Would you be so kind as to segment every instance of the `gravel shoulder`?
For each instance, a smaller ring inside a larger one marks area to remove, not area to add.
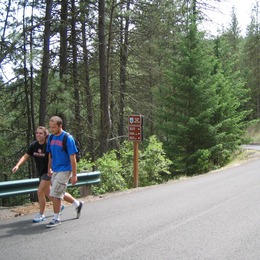
[[[34,203],[29,203],[21,206],[11,207],[0,207],[0,220],[4,220],[17,217],[35,213],[35,214],[38,213],[39,207],[39,206],[38,202],[32,202]],[[217,170],[218,171],[223,170],[229,168],[236,167],[242,164],[250,162],[250,161],[260,159],[260,151],[248,149],[246,149],[242,154],[242,156],[238,156],[238,158],[228,165],[222,168]],[[86,203],[97,200],[109,198],[114,196],[118,196],[121,194],[129,193],[138,191],[143,189],[150,188],[152,187],[150,185],[149,187],[137,188],[121,192],[118,192],[105,194],[101,196],[89,196],[82,198],[79,199],[82,200]],[[46,210],[51,210],[52,208],[52,204],[51,202],[47,202],[46,206]],[[66,205],[71,205],[64,202],[62,202]],[[173,181],[176,182],[177,180]]]

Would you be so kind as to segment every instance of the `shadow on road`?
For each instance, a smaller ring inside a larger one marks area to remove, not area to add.
[[[0,226],[0,239],[4,238],[9,237],[20,235],[24,236],[29,235],[33,235],[45,232],[50,232],[55,230],[55,228],[46,228],[46,224],[52,219],[52,216],[46,216],[46,220],[42,222],[38,223],[33,223],[31,219],[18,221],[15,221],[11,223],[1,223]],[[72,219],[66,219],[62,220],[62,223],[65,223],[76,219],[74,218],[70,218]]]

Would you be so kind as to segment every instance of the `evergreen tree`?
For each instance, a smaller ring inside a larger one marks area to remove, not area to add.
[[[212,124],[216,126],[216,145],[212,150],[213,152],[212,157],[215,165],[223,165],[228,161],[231,155],[243,141],[242,139],[245,129],[248,124],[247,119],[251,111],[246,108],[246,104],[249,99],[248,91],[246,88],[246,83],[241,72],[243,68],[241,59],[242,39],[240,32],[239,25],[233,8],[231,15],[231,20],[230,27],[220,36],[214,41],[215,45],[214,44],[215,55],[217,59],[214,70],[215,84],[218,97],[219,98],[218,105]]]
[[[189,23],[186,28],[186,32],[181,32],[180,36],[179,53],[173,58],[172,70],[167,72],[169,80],[169,85],[162,87],[159,91],[160,98],[158,112],[159,125],[158,126],[164,139],[164,144],[169,157],[174,163],[174,167],[173,171],[176,173],[180,172],[190,175],[208,170],[209,166],[210,150],[214,129],[210,123],[212,117],[217,105],[215,88],[211,83],[212,62],[209,54],[210,50],[205,41],[203,41],[202,34],[198,32],[197,25],[197,15],[193,5],[190,11],[188,19]]]
[[[223,165],[229,160],[231,154],[241,142],[243,131],[245,125],[244,121],[249,112],[243,110],[243,105],[247,100],[246,93],[244,86],[243,81],[239,80],[239,72],[236,70],[238,61],[225,58],[231,48],[234,54],[236,48],[216,40],[215,51],[215,58],[212,54],[213,48],[211,42],[204,39],[202,34],[198,32],[197,25],[196,10],[193,5],[188,16],[188,21],[186,31],[182,31],[180,35],[180,43],[178,47],[179,52],[172,58],[172,69],[167,71],[168,84],[160,88],[157,94],[159,96],[157,113],[158,117],[157,123],[160,130],[160,137],[164,140],[164,144],[168,155],[173,162],[173,172],[190,175],[206,172],[216,166]],[[221,52],[222,48],[227,52]]]
[[[244,74],[246,78],[247,82],[247,86],[250,91],[251,99],[252,100],[249,104],[249,107],[253,109],[254,112],[253,117],[256,118],[260,118],[260,60],[260,32],[259,9],[259,3],[257,2],[256,6],[252,9],[251,22],[248,28],[247,36],[245,41],[244,54]]]

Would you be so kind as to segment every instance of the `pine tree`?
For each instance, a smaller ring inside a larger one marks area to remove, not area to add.
[[[242,62],[241,57],[242,38],[240,35],[239,25],[237,21],[236,15],[233,8],[231,15],[231,20],[230,27],[220,36],[214,41],[214,45],[215,55],[217,59],[214,71],[214,80],[218,97],[218,105],[212,123],[216,126],[215,143],[215,147],[212,148],[212,157],[215,165],[224,165],[229,160],[231,155],[237,148],[241,144],[243,135],[246,127],[248,123],[247,119],[251,111],[246,108],[246,104],[249,99],[248,92],[245,81],[241,73],[242,68],[241,66]]]
[[[196,21],[196,12],[192,8],[189,17],[189,23],[186,28],[186,31],[180,34],[179,52],[173,58],[172,70],[167,72],[170,84],[160,89],[160,96],[158,113],[159,119],[159,128],[165,140],[164,144],[168,154],[174,163],[174,172],[179,172],[191,175],[200,172],[206,171],[209,167],[211,140],[214,132],[210,123],[212,117],[217,106],[215,89],[210,83],[212,66],[206,41],[202,41],[202,36],[198,31]]]
[[[235,50],[227,40],[223,42],[218,39],[215,43],[215,55],[212,55],[213,50],[212,41],[203,39],[203,34],[198,32],[196,21],[196,10],[193,5],[189,17],[186,30],[180,34],[180,42],[178,50],[172,58],[172,69],[167,71],[168,85],[162,86],[157,94],[159,99],[157,112],[158,118],[158,127],[168,155],[173,162],[173,172],[190,175],[206,172],[216,166],[224,165],[229,160],[232,153],[241,143],[242,136],[245,125],[245,119],[250,113],[242,108],[247,99],[246,93],[243,82],[239,79],[238,63],[237,59],[225,59],[225,55],[229,53],[231,48],[235,54]]]
[[[251,101],[249,105],[254,111],[253,118],[259,118],[260,116],[260,59],[260,31],[259,10],[259,4],[258,2],[252,11],[251,22],[248,28],[247,36],[245,41],[244,54],[244,59],[245,63],[244,64],[245,76],[247,80],[247,86],[250,91],[251,97]]]

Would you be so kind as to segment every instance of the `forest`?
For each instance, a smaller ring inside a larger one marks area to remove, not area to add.
[[[82,158],[78,166],[79,170],[100,170],[102,174],[101,184],[93,189],[94,194],[133,188],[133,142],[128,140],[128,115],[142,115],[144,119],[144,139],[139,146],[139,185],[143,186],[161,183],[182,176],[191,176],[204,173],[223,166],[230,161],[245,141],[245,133],[248,127],[256,122],[260,115],[260,37],[259,4],[257,0],[251,14],[251,21],[248,25],[246,35],[242,35],[234,7],[230,15],[230,24],[216,35],[212,35],[200,29],[203,22],[210,20],[205,11],[215,8],[212,4],[223,0],[109,0],[45,0],[2,0],[0,4],[0,148],[0,181],[29,178],[35,178],[37,174],[33,160],[26,164],[15,175],[11,175],[11,169],[26,151],[29,145],[35,138],[36,127],[40,125],[48,127],[49,118],[55,114],[63,118],[65,130],[73,134],[80,143]]]

